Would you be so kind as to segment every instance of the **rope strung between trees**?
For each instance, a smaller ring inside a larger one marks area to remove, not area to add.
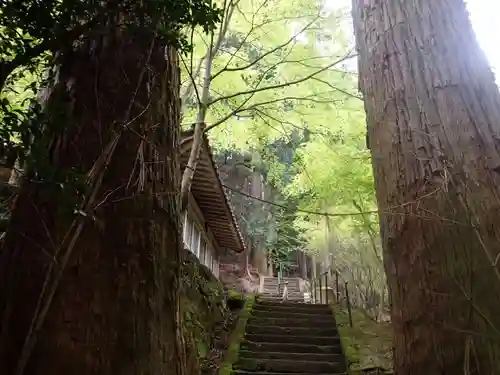
[[[377,214],[380,212],[390,215],[401,215],[417,217],[426,220],[438,220],[460,225],[463,226],[471,226],[470,223],[464,223],[454,220],[446,218],[433,216],[426,216],[405,212],[394,212],[393,210],[399,208],[403,208],[424,199],[434,195],[441,190],[441,187],[413,201],[407,202],[400,205],[390,207],[383,211],[375,210],[359,212],[333,213],[324,212],[301,209],[296,209],[296,211],[308,214],[329,217],[342,217]],[[288,209],[289,207],[285,205],[255,197],[226,185],[224,184],[220,184],[225,188],[235,193],[260,202],[281,208]]]
[[[308,214],[316,215],[333,217],[346,216],[353,216],[369,214],[376,214],[380,211],[377,210],[361,212],[341,213],[332,213],[315,211],[302,209],[296,209],[296,211]],[[263,203],[271,205],[282,208],[286,209],[290,208],[285,205],[270,201],[266,200],[256,197],[235,189],[224,184],[222,184],[223,187],[231,191],[243,196],[259,201]]]

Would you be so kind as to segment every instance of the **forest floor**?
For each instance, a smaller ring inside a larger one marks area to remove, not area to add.
[[[366,316],[363,312],[356,310],[352,310],[353,327],[350,327],[347,310],[343,309],[336,309],[335,313],[336,319],[346,356],[350,363],[350,368],[353,374],[360,373],[366,373],[369,369],[373,370],[377,369],[384,370],[384,373],[392,373],[392,332],[390,323],[379,323]]]

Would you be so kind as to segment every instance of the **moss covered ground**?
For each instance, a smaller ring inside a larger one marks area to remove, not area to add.
[[[353,375],[371,373],[376,374],[377,368],[380,374],[392,373],[392,332],[390,323],[379,323],[366,316],[362,311],[356,310],[352,310],[353,327],[350,327],[348,314],[347,310],[338,307],[334,307],[336,319],[344,351],[349,363],[350,373]]]
[[[247,294],[246,299],[243,309],[240,311],[238,321],[235,328],[231,334],[230,339],[229,337],[228,347],[218,373],[220,375],[230,375],[231,373],[233,364],[237,361],[241,342],[244,338],[246,325],[251,313],[252,308],[255,301],[255,294]]]

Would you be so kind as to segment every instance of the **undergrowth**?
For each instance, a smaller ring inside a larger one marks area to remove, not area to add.
[[[342,343],[343,348],[349,364],[350,374],[356,374],[365,373],[371,369],[375,374],[378,368],[380,373],[392,373],[392,330],[389,322],[379,323],[366,316],[362,311],[354,310],[352,312],[353,327],[350,327],[348,314],[346,309],[334,307],[336,319]]]

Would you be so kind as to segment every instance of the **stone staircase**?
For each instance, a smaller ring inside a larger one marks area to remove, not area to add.
[[[254,306],[246,326],[245,336],[240,348],[238,360],[233,366],[232,375],[320,375],[346,374],[346,361],[342,351],[339,337],[331,307],[327,305],[269,301],[258,299]]]
[[[276,300],[281,300],[283,293],[284,283],[287,282],[287,301],[292,302],[304,302],[304,294],[300,290],[300,283],[299,278],[285,278],[287,277],[281,279],[281,288],[278,288],[278,278],[274,277],[264,277],[263,283],[263,287],[261,291],[261,300],[267,300],[271,301]]]

